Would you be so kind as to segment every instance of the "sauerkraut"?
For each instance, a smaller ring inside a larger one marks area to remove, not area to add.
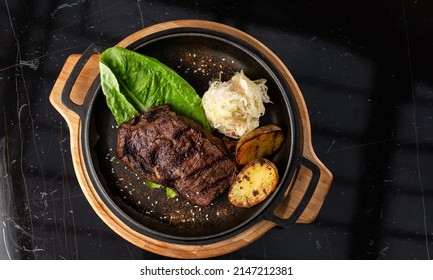
[[[202,103],[207,119],[212,127],[221,133],[229,137],[237,139],[246,133],[251,131],[259,126],[259,119],[265,112],[265,108],[264,103],[271,102],[267,92],[266,79],[261,79],[252,81],[241,71],[235,74],[229,81],[222,82],[221,79],[210,82],[210,87],[204,94],[202,98]]]

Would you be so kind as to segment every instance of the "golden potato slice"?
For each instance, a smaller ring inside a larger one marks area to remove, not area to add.
[[[237,176],[236,179],[229,189],[228,198],[233,205],[240,207],[248,208],[258,204],[267,198],[276,188],[279,178],[278,171],[275,165],[271,161],[262,158],[253,160],[242,169]]]
[[[259,127],[252,131],[246,134],[240,138],[236,145],[236,152],[235,152],[237,163],[240,165],[245,165],[252,161],[252,160],[267,157],[273,155],[281,146],[284,141],[284,134],[281,128],[273,124],[265,125],[266,126]]]

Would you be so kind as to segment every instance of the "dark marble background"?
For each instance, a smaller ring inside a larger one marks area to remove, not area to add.
[[[174,1],[92,0],[30,1],[0,0],[0,259],[166,259],[161,256],[141,250],[118,236],[98,218],[81,192],[72,166],[68,125],[49,102],[48,97],[63,64],[70,54],[81,53],[93,42],[108,48],[137,30],[161,22],[178,19],[206,19],[230,25],[246,32],[260,40],[279,56],[296,79],[304,95],[310,114],[314,149],[319,157],[335,176],[330,192],[316,221],[308,225],[299,225],[289,229],[273,229],[256,242],[242,249],[218,258],[223,259],[430,259],[433,255],[433,2],[429,0],[402,0],[330,1],[307,0],[269,1],[210,1],[202,0]]]

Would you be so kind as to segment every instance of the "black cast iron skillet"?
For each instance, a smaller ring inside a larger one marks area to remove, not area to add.
[[[95,79],[87,94],[83,105],[76,105],[69,97],[73,86],[81,70],[91,55],[100,53],[103,48],[93,45],[86,50],[76,64],[65,84],[62,94],[62,102],[70,110],[76,113],[82,122],[80,139],[83,150],[83,158],[93,186],[106,207],[119,219],[130,228],[138,233],[163,242],[178,244],[208,244],[231,238],[263,220],[273,221],[282,227],[289,227],[296,222],[309,202],[318,183],[320,171],[316,165],[302,156],[302,137],[300,121],[291,90],[280,73],[269,60],[253,47],[243,41],[226,34],[202,28],[181,27],[159,32],[138,40],[125,47],[156,58],[176,71],[194,87],[200,96],[205,92],[211,80],[220,77],[226,81],[237,71],[243,70],[247,76],[253,79],[265,78],[272,104],[266,104],[266,113],[261,120],[261,124],[273,123],[281,127],[285,133],[286,139],[282,148],[271,160],[276,164],[281,178],[275,192],[261,204],[248,209],[234,207],[228,201],[225,193],[209,206],[205,207],[191,205],[181,198],[167,199],[162,189],[151,189],[144,185],[144,180],[126,168],[115,155],[117,137],[116,125],[101,91],[99,77]],[[290,217],[283,219],[274,214],[275,208],[288,190],[295,173],[301,165],[312,171],[312,176],[305,193],[297,207]]]

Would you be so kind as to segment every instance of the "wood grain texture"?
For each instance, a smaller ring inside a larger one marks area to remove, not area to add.
[[[219,242],[203,245],[172,244],[154,239],[139,233],[130,228],[115,216],[103,203],[91,183],[89,175],[85,167],[83,155],[83,148],[80,143],[81,135],[81,122],[78,116],[72,111],[65,107],[61,100],[61,94],[66,80],[80,55],[71,55],[66,61],[50,95],[50,101],[67,122],[70,130],[72,159],[78,181],[86,198],[100,218],[113,230],[125,239],[141,248],[158,254],[176,258],[208,258],[223,255],[239,249],[255,241],[272,228],[276,226],[274,222],[262,221],[237,235]],[[229,34],[242,40],[253,46],[269,59],[283,75],[294,95],[302,125],[302,155],[315,164],[320,169],[320,177],[312,198],[296,223],[311,223],[317,216],[328,192],[332,181],[332,175],[315,154],[312,146],[310,124],[307,108],[301,92],[294,79],[284,64],[264,45],[249,35],[231,27],[213,22],[194,20],[182,20],[163,23],[143,29],[131,35],[119,42],[118,46],[126,47],[138,40],[153,33],[177,27],[199,27]],[[305,192],[312,177],[312,171],[302,165],[296,172],[283,200],[276,209],[275,213],[281,217],[288,217],[292,214]],[[99,73],[98,56],[93,55],[81,72],[74,86],[70,97],[77,105],[81,105],[90,86]]]

